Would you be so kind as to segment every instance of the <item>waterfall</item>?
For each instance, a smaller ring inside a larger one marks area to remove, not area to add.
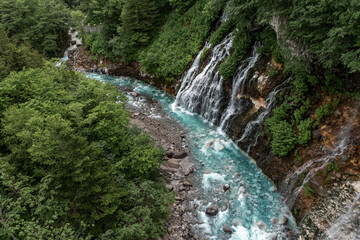
[[[240,99],[238,96],[243,93],[244,89],[244,85],[246,81],[248,72],[251,68],[253,68],[255,64],[258,59],[259,55],[256,51],[257,47],[256,43],[254,47],[253,46],[252,56],[241,63],[233,79],[232,84],[232,89],[231,98],[229,102],[228,106],[220,121],[220,129],[225,132],[228,128],[230,123],[231,117],[236,115],[240,113],[241,109],[241,104]],[[248,63],[245,68],[244,66],[243,68],[245,62],[249,62]]]
[[[69,30],[69,35],[71,36],[70,41],[70,47],[67,48],[64,53],[64,57],[59,60],[61,61],[57,62],[56,66],[59,66],[64,62],[68,61],[68,57],[69,51],[74,50],[78,48],[78,45],[81,45],[82,41],[82,39],[80,38],[78,38],[78,31],[74,31],[73,27],[72,29],[71,27]]]
[[[248,123],[245,128],[244,132],[241,137],[237,140],[237,143],[246,141],[250,135],[253,136],[254,140],[252,143],[250,143],[247,149],[247,153],[249,153],[251,148],[251,147],[256,146],[258,138],[262,130],[264,121],[267,116],[269,115],[273,108],[275,104],[276,97],[278,93],[285,89],[286,88],[282,88],[284,85],[288,83],[291,79],[291,77],[284,82],[275,88],[274,88],[272,92],[271,91],[266,99],[266,109],[258,116],[256,120],[249,122]]]
[[[201,55],[205,48],[210,47],[207,43],[204,49],[200,51],[190,69],[183,78],[181,87],[176,97],[175,104],[176,108],[180,106],[192,112],[197,113],[213,124],[217,124],[219,119],[221,102],[223,98],[222,96],[223,88],[223,78],[218,71],[218,65],[225,60],[228,55],[230,55],[230,50],[233,40],[233,34],[231,33],[226,36],[222,42],[214,47],[209,61],[203,70],[200,69],[201,65]]]
[[[281,184],[280,188],[280,192],[285,199],[285,201],[289,208],[293,206],[298,196],[301,192],[308,181],[312,179],[317,172],[325,168],[331,161],[340,156],[343,155],[348,148],[350,140],[349,136],[355,122],[359,108],[355,108],[353,115],[348,125],[344,129],[338,136],[337,139],[342,139],[330,153],[330,154],[320,158],[310,160],[293,172],[288,174],[285,179]],[[306,174],[300,186],[294,189],[295,185],[298,180],[300,175]]]

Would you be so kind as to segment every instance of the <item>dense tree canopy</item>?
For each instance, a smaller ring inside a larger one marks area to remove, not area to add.
[[[15,42],[10,40],[4,30],[0,23],[0,80],[8,75],[12,71],[20,71],[24,67],[32,68],[33,67],[37,67],[41,66],[42,62],[42,56],[38,52],[33,49],[26,43],[21,43],[19,44]]]
[[[25,41],[29,43],[40,52],[52,57],[61,55],[68,40],[68,29],[69,11],[61,0],[30,0],[26,1],[20,0],[2,0],[0,3],[0,21],[11,39]]]
[[[0,132],[1,136],[0,149],[0,187],[0,212],[1,216],[0,233],[1,239],[84,239],[93,237],[107,239],[156,239],[157,235],[162,232],[162,225],[168,213],[167,205],[168,201],[163,183],[157,183],[157,171],[164,151],[154,146],[154,141],[134,127],[129,126],[129,114],[124,108],[125,97],[109,84],[104,84],[88,79],[65,66],[57,67],[49,63],[43,68],[25,70],[18,73],[12,73],[0,83],[0,113],[2,117]]]

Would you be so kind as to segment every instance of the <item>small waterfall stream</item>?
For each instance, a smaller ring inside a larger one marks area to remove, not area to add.
[[[291,79],[291,77],[286,80],[286,81],[274,88],[272,92],[271,91],[266,99],[266,102],[267,106],[265,110],[259,114],[259,116],[254,121],[248,122],[242,135],[237,141],[237,143],[246,141],[249,137],[251,135],[254,140],[248,147],[246,152],[249,153],[251,149],[251,147],[256,146],[258,138],[261,133],[265,119],[271,112],[275,104],[277,94],[285,89],[283,86],[287,84]]]
[[[244,85],[246,81],[249,70],[253,68],[258,59],[259,55],[256,50],[258,45],[257,43],[253,48],[252,55],[247,59],[242,62],[237,70],[232,82],[232,91],[230,101],[227,108],[225,112],[222,116],[220,122],[220,127],[225,133],[228,128],[232,117],[238,114],[241,110],[241,104],[239,94],[243,94],[244,89]],[[244,66],[246,62],[247,63],[245,68]]]
[[[330,162],[336,158],[344,154],[347,149],[349,145],[349,141],[350,131],[352,130],[353,124],[356,119],[359,108],[355,108],[355,110],[349,122],[338,135],[336,139],[341,139],[330,152],[329,154],[323,157],[317,159],[313,159],[308,161],[303,165],[297,169],[293,172],[287,175],[285,179],[281,184],[280,189],[280,193],[285,197],[285,201],[287,205],[290,209],[293,206],[298,196],[304,188],[305,184],[309,182],[315,175],[319,171],[327,167]],[[299,178],[301,175],[305,175],[299,186],[295,188]]]
[[[204,50],[200,51],[191,67],[183,79],[182,84],[175,101],[175,106],[184,108],[190,112],[197,113],[213,124],[217,124],[220,116],[220,108],[223,97],[223,78],[219,73],[217,69],[219,64],[224,61],[229,54],[233,39],[233,34],[231,33],[225,37],[223,41],[214,47],[209,62],[199,74],[198,72],[201,66],[200,60],[201,54]],[[205,48],[210,47],[207,43]]]

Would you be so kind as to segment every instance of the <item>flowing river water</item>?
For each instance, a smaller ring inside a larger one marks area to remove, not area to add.
[[[240,240],[281,239],[288,239],[283,232],[296,228],[295,222],[286,205],[282,202],[281,197],[273,183],[268,179],[256,165],[255,161],[248,156],[230,139],[217,127],[213,125],[197,114],[191,113],[180,107],[176,107],[175,99],[161,90],[134,79],[122,77],[114,77],[92,73],[87,73],[88,77],[104,82],[108,82],[117,86],[129,88],[138,93],[154,99],[160,103],[167,116],[179,122],[188,132],[190,140],[191,157],[197,166],[195,187],[199,188],[200,192],[191,203],[195,211],[193,228],[201,235],[209,239],[222,239],[225,235],[225,239]],[[218,207],[219,211],[214,217],[205,213],[208,207]],[[226,224],[232,231],[232,235],[224,233],[223,227]],[[229,184],[230,190],[225,192],[223,188],[225,184]],[[129,104],[138,104],[129,96]]]

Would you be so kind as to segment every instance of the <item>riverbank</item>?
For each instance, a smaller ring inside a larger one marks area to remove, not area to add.
[[[184,128],[179,123],[167,116],[158,102],[144,95],[137,93],[129,88],[119,88],[129,97],[129,102],[125,108],[130,111],[131,115],[130,123],[135,125],[145,132],[149,134],[163,149],[167,151],[167,155],[164,158],[164,162],[160,167],[160,172],[166,182],[166,188],[170,191],[174,191],[174,202],[171,206],[172,214],[165,225],[167,232],[162,239],[167,240],[185,240],[193,238],[190,225],[192,221],[191,214],[188,214],[188,207],[192,199],[189,195],[195,191],[193,174],[196,168],[189,154],[190,152],[188,140],[189,136]]]

